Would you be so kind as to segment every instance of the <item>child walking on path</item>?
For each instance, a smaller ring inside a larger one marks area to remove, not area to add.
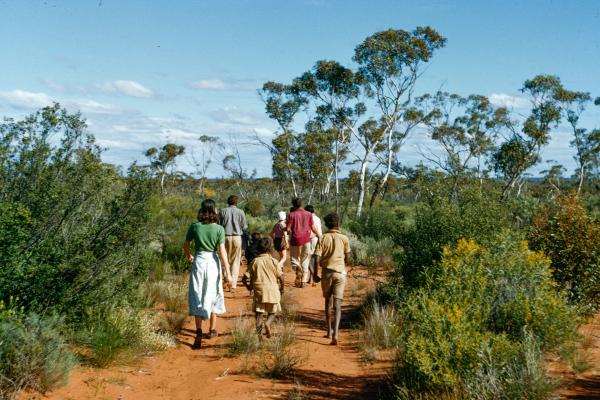
[[[260,253],[249,266],[242,280],[244,284],[249,290],[253,290],[253,309],[255,310],[256,322],[256,331],[260,337],[262,333],[263,321],[263,315],[267,312],[267,318],[264,324],[265,332],[267,337],[271,338],[271,325],[275,319],[275,315],[281,310],[280,302],[284,284],[283,271],[279,265],[277,260],[270,255],[271,249],[271,240],[268,238],[261,238],[258,243],[258,249]]]
[[[341,303],[343,299],[346,282],[346,271],[345,266],[349,263],[351,252],[348,237],[341,233],[339,227],[339,216],[335,213],[331,213],[324,217],[325,224],[329,230],[323,235],[318,243],[314,253],[315,269],[314,281],[317,282],[321,281],[323,295],[325,299],[325,311],[327,332],[326,337],[331,339],[331,345],[338,345],[338,339],[339,325],[341,318]],[[331,306],[333,298],[334,320],[333,328],[331,321]],[[321,277],[317,274],[321,266]]]

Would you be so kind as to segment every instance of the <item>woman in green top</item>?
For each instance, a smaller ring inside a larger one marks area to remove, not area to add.
[[[202,202],[197,218],[199,222],[192,224],[188,229],[183,248],[185,256],[192,264],[189,287],[189,314],[195,316],[196,336],[192,349],[201,348],[202,332],[202,321],[210,318],[210,324],[209,337],[217,336],[216,323],[216,315],[224,313],[225,309],[223,289],[221,274],[221,262],[224,268],[228,285],[231,285],[232,280],[227,256],[224,244],[225,231],[223,227],[217,224],[219,218],[216,211],[215,202],[209,198]],[[190,244],[194,240],[195,256],[190,253]]]

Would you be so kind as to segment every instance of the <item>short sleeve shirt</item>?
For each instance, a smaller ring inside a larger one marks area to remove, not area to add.
[[[213,252],[216,250],[219,245],[224,243],[225,232],[223,227],[217,224],[204,224],[198,221],[197,223],[191,224],[186,235],[186,241],[194,241],[195,249],[196,252],[204,251]]]
[[[290,213],[288,223],[288,228],[291,233],[290,241],[290,245],[295,246],[300,246],[310,242],[313,222],[313,214],[301,208]]]
[[[320,256],[320,265],[326,269],[341,273],[345,272],[345,254],[351,251],[348,237],[344,235],[338,230],[332,229],[323,235],[316,248],[314,254]]]

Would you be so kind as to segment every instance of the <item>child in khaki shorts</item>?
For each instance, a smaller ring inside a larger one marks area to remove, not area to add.
[[[252,261],[242,279],[243,284],[250,290],[253,290],[253,308],[255,312],[256,320],[256,329],[259,336],[262,334],[263,316],[266,312],[267,318],[264,324],[266,336],[271,337],[271,326],[277,313],[281,311],[280,302],[284,284],[283,275],[283,271],[277,260],[270,255],[271,251],[271,242],[270,238],[262,238],[258,240],[257,247],[259,255]]]
[[[325,301],[325,311],[327,330],[326,338],[331,338],[331,345],[338,345],[338,337],[339,325],[341,318],[341,303],[343,299],[344,291],[346,283],[346,264],[349,262],[351,251],[348,237],[342,234],[339,229],[339,215],[332,213],[324,217],[325,224],[329,230],[321,238],[314,253],[315,263],[315,271],[314,281],[317,282],[321,281],[322,290]],[[333,330],[330,316],[332,299],[333,299],[334,319]],[[318,276],[319,265],[321,268],[321,277]]]

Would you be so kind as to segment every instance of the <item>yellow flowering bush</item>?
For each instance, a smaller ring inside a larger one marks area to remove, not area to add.
[[[485,363],[494,365],[500,384],[515,385],[515,371],[529,371],[522,363],[531,361],[522,357],[526,340],[527,351],[540,357],[543,351],[559,350],[561,346],[575,338],[577,322],[576,310],[567,303],[565,296],[554,287],[549,270],[549,260],[541,253],[528,250],[526,243],[505,235],[499,238],[498,242],[484,247],[471,240],[460,239],[455,246],[443,248],[441,259],[426,277],[425,284],[410,294],[401,310],[404,335],[398,358],[397,384],[407,390],[425,391],[468,391],[467,382],[472,387],[480,387],[474,380],[476,376],[484,376],[481,369]],[[549,383],[542,372],[540,386]],[[527,378],[522,376],[524,386]]]

